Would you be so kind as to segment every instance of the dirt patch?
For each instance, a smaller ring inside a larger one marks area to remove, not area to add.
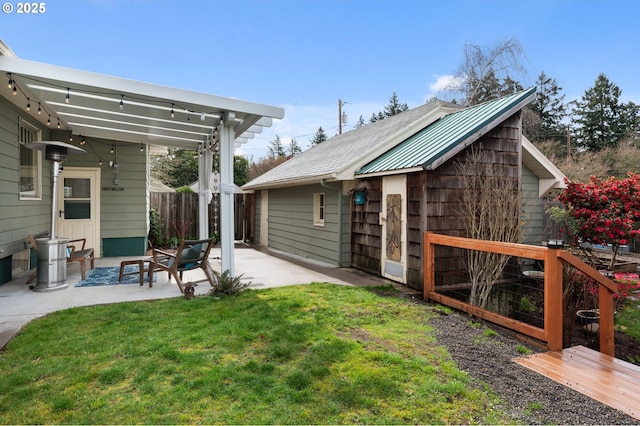
[[[614,333],[615,355],[616,358],[638,365],[640,365],[640,343],[622,332],[616,331]],[[599,335],[587,333],[579,324],[575,324],[572,336],[571,346],[582,345],[590,348],[599,351]]]

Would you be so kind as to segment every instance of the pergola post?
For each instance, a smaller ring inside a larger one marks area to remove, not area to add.
[[[233,178],[234,148],[235,132],[233,127],[235,123],[235,114],[232,112],[224,112],[219,128],[220,146],[220,215],[221,222],[220,229],[221,255],[221,272],[228,271],[231,277],[235,276],[234,269],[234,189]]]
[[[210,186],[212,171],[212,160],[213,155],[210,149],[206,150],[204,149],[206,142],[203,142],[201,150],[201,154],[199,157],[198,176],[199,184],[198,198],[199,214],[199,239],[205,239],[209,238],[209,211],[208,206],[212,199],[212,194]]]

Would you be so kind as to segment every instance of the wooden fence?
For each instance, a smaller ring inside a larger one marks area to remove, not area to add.
[[[561,249],[518,244],[476,240],[465,238],[448,236],[424,232],[424,300],[429,299],[447,305],[547,343],[550,350],[558,351],[563,349],[563,262],[572,266],[598,283],[599,287],[600,331],[600,352],[614,356],[614,304],[613,297],[617,290],[615,283],[573,255]],[[435,246],[443,246],[461,249],[483,251],[543,261],[545,266],[544,271],[544,328],[539,328],[481,308],[437,292],[435,278],[436,265]]]
[[[184,228],[185,237],[197,239],[199,235],[199,198],[197,193],[184,193],[150,192],[150,207],[155,209],[159,215],[163,234],[166,240],[173,238],[178,238]],[[238,240],[244,240],[244,203],[242,194],[236,194],[234,209],[234,238]],[[214,200],[208,205],[209,229],[211,236],[220,228],[220,220],[218,195],[214,194]]]

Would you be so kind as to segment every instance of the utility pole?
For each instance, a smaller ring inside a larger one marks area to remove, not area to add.
[[[344,102],[339,99],[338,102],[338,119],[339,125],[338,130],[339,130],[338,134],[342,134],[342,130],[343,124],[346,124],[347,120],[347,118],[346,113],[342,113],[342,106],[348,102]]]

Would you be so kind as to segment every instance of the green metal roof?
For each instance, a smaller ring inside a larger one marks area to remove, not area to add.
[[[355,175],[390,172],[394,171],[421,167],[426,170],[433,169],[488,132],[511,115],[520,110],[533,99],[536,89],[535,87],[515,94],[477,105],[452,113],[426,127],[358,170]]]

